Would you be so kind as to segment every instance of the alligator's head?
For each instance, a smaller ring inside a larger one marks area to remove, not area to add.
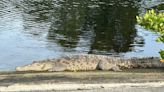
[[[46,71],[50,70],[53,66],[54,65],[50,62],[35,62],[29,65],[21,66],[16,68],[16,71]]]

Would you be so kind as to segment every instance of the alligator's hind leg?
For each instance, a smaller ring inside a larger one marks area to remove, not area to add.
[[[110,62],[104,59],[104,60],[99,61],[99,63],[97,68],[101,70],[107,70],[118,71],[122,71],[117,65]]]
[[[111,66],[111,70],[117,72],[123,71],[117,66],[115,64],[112,68]]]

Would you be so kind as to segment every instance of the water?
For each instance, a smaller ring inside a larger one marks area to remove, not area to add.
[[[0,3],[0,52],[0,70],[13,70],[17,66],[28,64],[35,60],[40,60],[50,58],[59,57],[63,55],[85,53],[110,55],[128,57],[134,57],[155,56],[159,57],[159,53],[160,49],[164,48],[164,44],[155,42],[155,40],[158,35],[147,30],[137,25],[136,21],[135,16],[139,15],[145,12],[145,10],[163,3],[162,0],[112,0],[1,0]],[[162,11],[161,6],[159,11]]]

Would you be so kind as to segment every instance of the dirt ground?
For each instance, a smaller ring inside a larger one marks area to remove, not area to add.
[[[86,71],[76,72],[27,72],[0,72],[0,92],[3,91],[26,91],[35,92],[38,90],[40,90],[38,92],[46,92],[42,89],[48,90],[53,92],[57,92],[58,88],[62,87],[61,88],[59,92],[68,92],[66,91],[72,92],[70,91],[76,92],[97,92],[96,91],[93,90],[100,90],[98,92],[108,92],[110,89],[110,92],[119,92],[124,92],[123,89],[126,92],[138,92],[138,91],[142,89],[146,92],[154,92],[155,88],[158,88],[159,92],[163,92],[159,89],[163,90],[164,88],[164,69],[135,69],[131,70],[127,70],[122,72],[102,71],[90,71],[84,72]],[[89,87],[89,91],[84,88]],[[68,89],[64,90],[64,89],[68,87]],[[114,89],[118,87],[120,88],[118,89]],[[127,91],[129,90],[134,90],[132,91]],[[43,89],[42,85],[43,86],[45,87]],[[134,88],[137,90],[139,90],[135,91]],[[38,86],[37,90],[34,88],[37,88]],[[70,90],[73,89],[75,90]]]

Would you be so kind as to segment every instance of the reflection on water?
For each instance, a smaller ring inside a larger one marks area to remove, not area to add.
[[[164,47],[161,43],[156,43],[154,39],[158,36],[153,33],[144,31],[144,29],[136,25],[136,21],[135,16],[140,14],[144,10],[143,6],[146,1],[138,0],[0,0],[0,37],[1,43],[0,50],[4,52],[0,54],[0,63],[5,64],[2,66],[0,68],[9,68],[13,64],[12,68],[16,66],[26,64],[31,62],[34,60],[56,57],[60,56],[64,54],[81,53],[103,54],[110,55],[125,55],[125,57],[132,56],[159,56],[158,53],[159,50]],[[154,46],[152,50],[150,46],[152,42]],[[153,3],[157,1],[162,3],[163,1],[153,0]],[[9,63],[4,63],[3,61],[7,61]]]
[[[84,40],[81,42],[85,43],[86,40],[90,40],[89,44],[90,46],[88,53],[95,53],[100,54],[102,51],[103,53],[101,54],[118,52],[117,53],[130,51],[131,44],[134,42],[134,38],[136,37],[136,32],[135,25],[136,23],[135,16],[138,15],[138,11],[139,1],[129,0],[109,0],[81,0],[83,1],[71,0],[55,1],[49,0],[47,1],[43,0],[39,2],[35,1],[24,0],[24,5],[28,7],[23,11],[28,14],[34,16],[35,16],[33,20],[33,21],[38,22],[45,22],[49,21],[51,22],[49,31],[48,35],[48,39],[53,40],[58,44],[63,47],[67,49],[72,49],[76,48],[79,43],[79,40]],[[145,42],[139,42],[141,43],[135,43],[137,44],[141,44]],[[85,37],[87,36],[92,36],[90,37]],[[89,34],[91,35],[86,35]]]

